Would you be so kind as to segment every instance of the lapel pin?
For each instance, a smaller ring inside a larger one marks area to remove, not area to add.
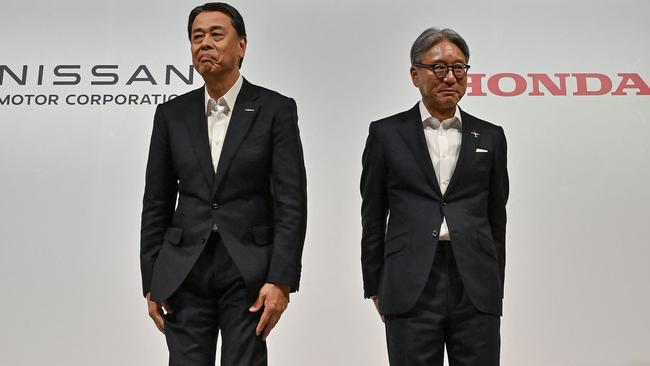
[[[472,134],[474,138],[478,138],[480,134],[477,132],[476,131],[472,131],[471,134]]]
[[[245,108],[244,111],[247,112],[253,112],[256,110],[252,108]]]

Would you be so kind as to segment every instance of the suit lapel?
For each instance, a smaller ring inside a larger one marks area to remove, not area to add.
[[[214,181],[212,195],[214,196],[222,182],[239,147],[247,135],[259,111],[260,107],[257,98],[258,96],[257,89],[244,78],[241,90],[236,100],[228,126],[224,142],[220,156]]]
[[[400,116],[405,122],[399,130],[399,132],[414,156],[416,161],[422,170],[428,181],[438,196],[441,197],[442,195],[428,149],[425,137],[418,103],[415,107],[407,111]]]
[[[477,124],[474,117],[460,110],[462,121],[462,132],[461,145],[458,159],[448,187],[445,193],[445,197],[454,189],[463,173],[469,166],[472,160],[471,158],[477,147],[480,140],[480,133],[482,132],[477,129]]]
[[[209,143],[207,124],[207,118],[205,114],[205,90],[203,86],[201,89],[197,89],[191,99],[188,109],[183,111],[183,115],[189,130],[191,140],[202,172],[209,186],[213,186],[214,176],[214,168],[212,163],[211,154]]]

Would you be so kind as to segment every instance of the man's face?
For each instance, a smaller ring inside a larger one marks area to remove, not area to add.
[[[411,66],[410,72],[413,83],[420,91],[425,105],[430,106],[437,110],[448,110],[454,108],[463,96],[465,92],[467,84],[467,77],[458,80],[450,69],[443,79],[435,76],[432,69],[428,68]],[[466,63],[466,59],[462,51],[453,43],[447,40],[443,40],[431,46],[433,47],[425,53],[420,62],[424,64],[430,64],[439,63],[447,65],[451,65],[457,63]]]
[[[222,12],[212,11],[199,13],[193,21],[191,35],[191,47],[193,64],[197,71],[204,77],[208,75],[219,77],[236,71],[239,67],[239,61],[244,57],[247,41],[245,37],[240,37],[235,29],[232,25],[230,17]]]

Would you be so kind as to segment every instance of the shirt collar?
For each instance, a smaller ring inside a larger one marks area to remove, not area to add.
[[[429,124],[433,129],[438,129],[442,123],[433,117],[431,115],[424,104],[422,100],[419,103],[419,109],[423,124]],[[462,131],[462,121],[460,111],[456,105],[454,116],[448,119],[442,121],[443,129],[455,128]]]
[[[210,116],[212,108],[216,110],[216,105],[219,103],[225,103],[225,108],[226,114],[233,109],[235,102],[243,84],[243,76],[240,74],[237,80],[234,84],[223,96],[219,98],[220,102],[213,100],[210,96],[208,92],[207,85],[204,86],[204,90],[205,102],[204,104],[206,116]]]

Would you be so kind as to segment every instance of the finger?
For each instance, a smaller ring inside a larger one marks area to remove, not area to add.
[[[259,336],[268,323],[271,317],[271,312],[266,309],[265,309],[258,324],[256,328],[256,335]]]
[[[266,300],[266,295],[260,293],[256,301],[249,309],[250,312],[256,312],[260,310],[264,304],[265,298]]]
[[[167,301],[162,301],[162,308],[165,312],[166,313],[174,313],[174,311],[171,307]]]
[[[278,323],[281,316],[279,313],[277,315],[273,316],[269,322],[266,326],[264,330],[262,340],[265,341],[271,332],[277,324]]]
[[[161,313],[159,312],[153,312],[155,313],[150,314],[158,330],[164,334],[165,330],[164,329],[164,319]]]

